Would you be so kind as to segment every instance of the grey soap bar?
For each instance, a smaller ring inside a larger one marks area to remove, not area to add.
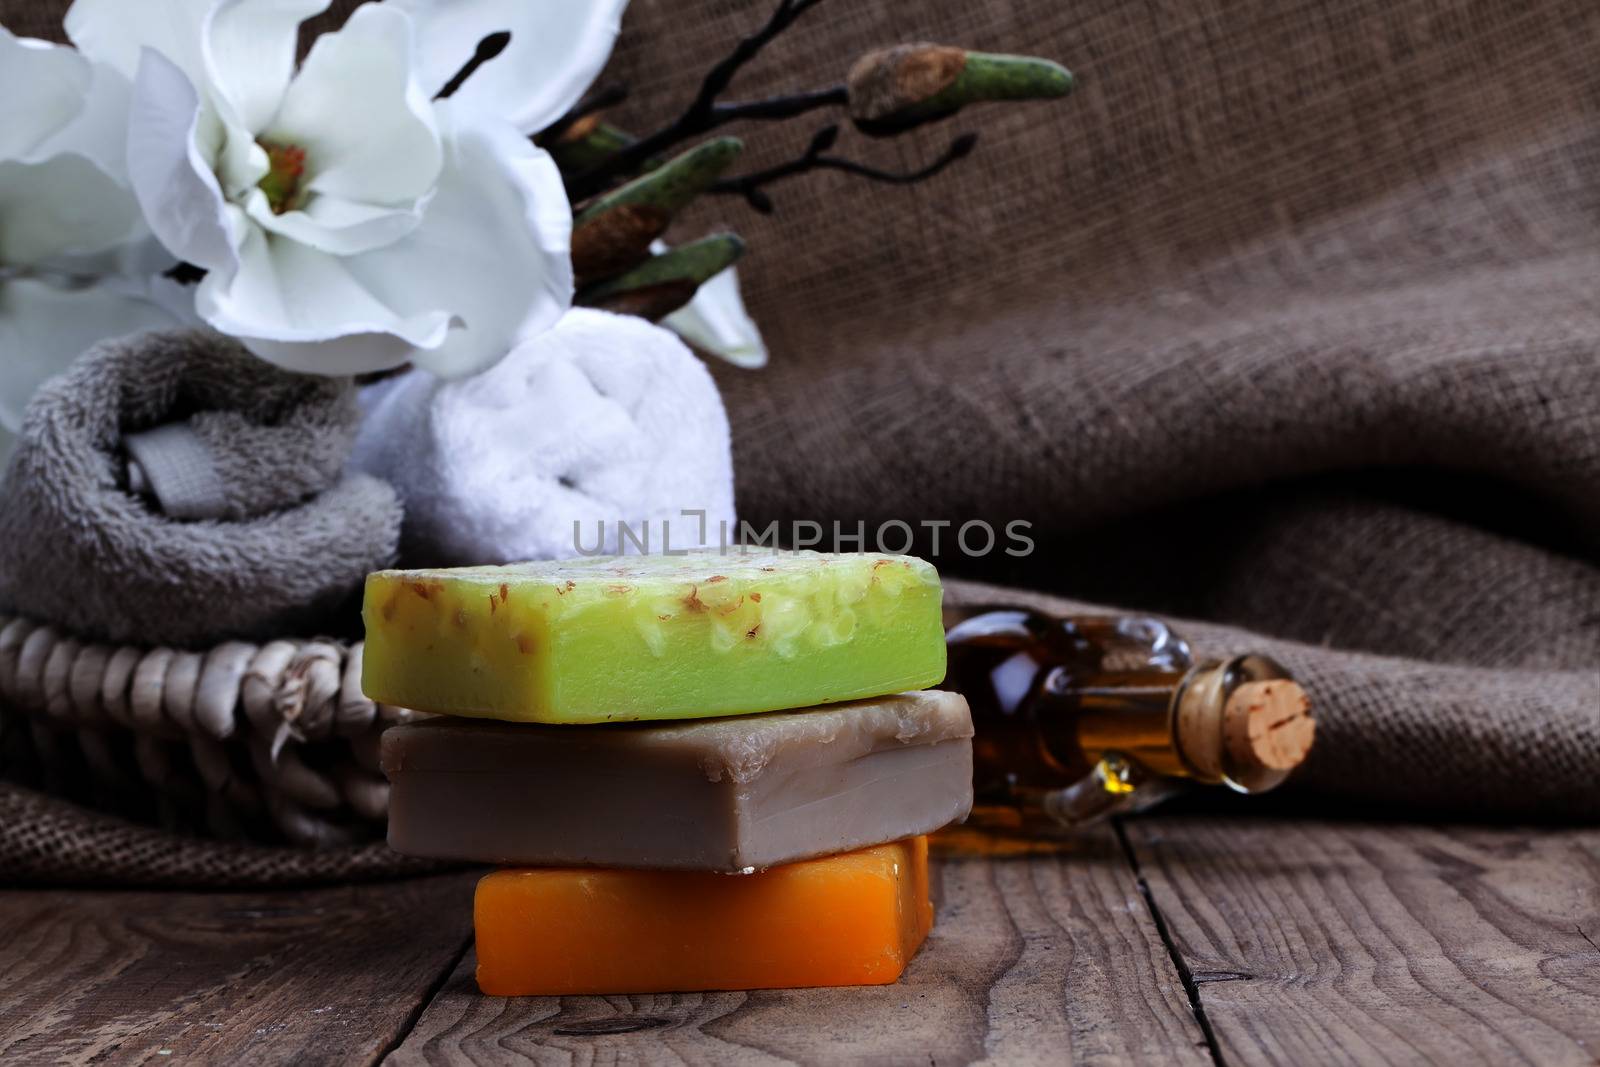
[[[935,830],[968,815],[972,799],[972,724],[966,700],[955,693],[924,691],[799,711],[669,723],[563,726],[442,718],[391,728],[382,737],[382,766],[391,783],[388,843],[409,855],[517,866],[590,866],[741,871],[864,847]]]

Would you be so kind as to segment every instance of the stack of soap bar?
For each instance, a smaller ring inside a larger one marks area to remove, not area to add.
[[[604,558],[475,569],[381,572],[368,578],[365,601],[364,690],[375,701],[434,712],[517,721],[572,723],[712,717],[793,708],[923,688],[943,680],[945,662],[939,577],[932,565],[911,557],[811,553],[743,556],[736,554]]]
[[[479,883],[475,903],[479,988],[492,995],[562,995],[887,984],[896,980],[933,925],[929,897],[926,836],[739,876],[694,872],[545,869],[510,869],[488,875]]]
[[[967,815],[971,800],[973,727],[967,705],[960,695],[929,690],[810,710],[723,719],[581,728],[469,721],[444,717],[390,729],[382,740],[382,766],[391,783],[389,841],[400,852],[450,859],[540,866],[611,866],[739,872],[932,832]]]
[[[616,993],[874,983],[894,981],[930,927],[924,835],[965,816],[971,805],[971,718],[960,695],[917,690],[941,680],[946,666],[937,572],[910,557],[803,553],[754,556],[699,554],[376,574],[367,583],[364,687],[369,697],[442,716],[385,734],[382,764],[391,781],[390,842],[403,853],[502,865],[480,883],[475,913],[482,989],[496,994]]]

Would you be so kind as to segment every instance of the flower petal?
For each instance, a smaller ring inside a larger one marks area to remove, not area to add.
[[[66,35],[83,54],[94,61],[107,64],[132,81],[137,76],[143,50],[147,48],[160,53],[198,84],[204,73],[201,45],[202,26],[215,0],[160,0],[154,3],[123,0],[75,0],[63,19]]]
[[[126,146],[132,90],[130,81],[112,68],[102,65],[93,65],[89,84],[79,114],[39,150],[53,153],[72,152],[91,159],[109,174],[121,181],[126,181]]]
[[[450,100],[438,105],[448,155],[438,188],[418,229],[398,243],[348,260],[350,270],[390,307],[443,307],[461,322],[441,345],[414,354],[415,363],[445,378],[471,375],[501,360],[517,342],[547,330],[571,305],[573,282],[570,254],[571,210],[559,171],[550,156],[508,126]]]
[[[106,286],[67,288],[32,279],[21,279],[0,283],[0,425],[14,432],[19,428],[25,406],[39,386],[62,371],[85,350],[100,341],[145,330],[165,328],[176,324],[172,316],[155,304]]]
[[[90,65],[72,49],[36,40],[18,38],[0,26],[0,117],[0,159],[29,158],[31,154],[79,114],[90,83]]]
[[[511,31],[508,49],[472,74],[452,98],[505,118],[524,133],[534,133],[553,123],[573,106],[604,67],[618,33],[625,0],[385,0],[411,13],[417,21],[425,88],[435,94],[471,60],[481,39],[498,31]]]
[[[222,106],[230,113],[228,118],[253,134],[260,131],[274,116],[294,73],[299,23],[326,10],[331,0],[219,0],[204,22],[202,45],[205,72]]]
[[[260,357],[292,371],[329,375],[351,375],[393,368],[408,361],[418,346],[440,345],[450,324],[450,315],[432,303],[414,303],[415,314],[403,315],[379,299],[350,272],[351,259],[332,256],[289,239],[248,226],[240,251],[240,265],[230,278],[210,274],[201,282],[195,298],[198,312],[213,327],[240,340]]]
[[[737,366],[752,369],[766,366],[768,353],[758,327],[747,313],[741,296],[736,267],[729,267],[703,284],[688,305],[665,317],[662,322],[692,344]]]
[[[432,108],[415,75],[413,28],[410,18],[388,4],[368,4],[358,7],[341,30],[318,38],[296,78],[290,83],[277,116],[262,133],[263,141],[300,146],[306,153],[306,188],[312,196],[325,193],[368,204],[411,207],[434,186],[442,165],[442,150]]]
[[[229,122],[218,114],[216,125],[220,132],[219,149],[214,156],[213,172],[224,197],[235,203],[249,195],[269,173],[271,164],[268,153],[242,125]]]
[[[194,85],[178,66],[156,51],[146,51],[138,71],[129,122],[128,161],[130,181],[152,232],[179,259],[213,271],[231,271],[236,262],[234,233],[217,180],[208,163],[203,145],[215,145],[221,135],[215,115],[202,109]]]
[[[47,265],[71,258],[91,256],[106,251],[137,237],[142,231],[138,205],[131,193],[86,157],[64,153],[36,163],[0,162],[0,262],[15,265]]]
[[[131,87],[127,79],[107,66],[92,64],[73,49],[36,40],[17,38],[0,26],[0,159],[38,163],[58,154],[70,152],[91,159],[110,175],[119,176],[125,172],[125,144]]]
[[[420,222],[425,201],[412,209],[381,207],[349,200],[333,195],[313,196],[304,208],[277,214],[273,212],[266,196],[260,189],[253,189],[245,198],[245,211],[254,221],[265,229],[331,254],[348,256],[391,244],[416,228]]]

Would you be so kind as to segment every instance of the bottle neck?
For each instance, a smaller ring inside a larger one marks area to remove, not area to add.
[[[1308,754],[1315,731],[1307,695],[1282,666],[1264,655],[1246,655],[1194,668],[1174,697],[1172,722],[1176,747],[1196,780],[1224,785],[1243,793],[1260,793],[1278,787]]]
[[[1198,664],[1184,672],[1118,672],[1113,676],[1080,675],[1072,680],[1070,698],[1076,706],[1076,715],[1059,719],[1073,731],[1072,743],[1092,763],[1113,755],[1130,759],[1152,774],[1226,786],[1242,793],[1260,793],[1279,786],[1309,750],[1314,727],[1303,691],[1280,665],[1265,656],[1251,655]]]

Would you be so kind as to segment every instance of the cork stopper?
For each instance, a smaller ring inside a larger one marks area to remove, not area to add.
[[[1247,682],[1237,687],[1228,697],[1223,710],[1223,740],[1229,764],[1249,773],[1262,770],[1288,771],[1299,765],[1309,752],[1314,737],[1315,723],[1310,713],[1310,701],[1302,688],[1291,679],[1275,679]]]
[[[1201,781],[1226,784],[1250,794],[1275,788],[1306,758],[1314,739],[1315,725],[1306,693],[1276,664],[1262,656],[1247,656],[1198,668],[1186,680],[1175,709],[1173,724],[1176,744],[1193,777]]]

